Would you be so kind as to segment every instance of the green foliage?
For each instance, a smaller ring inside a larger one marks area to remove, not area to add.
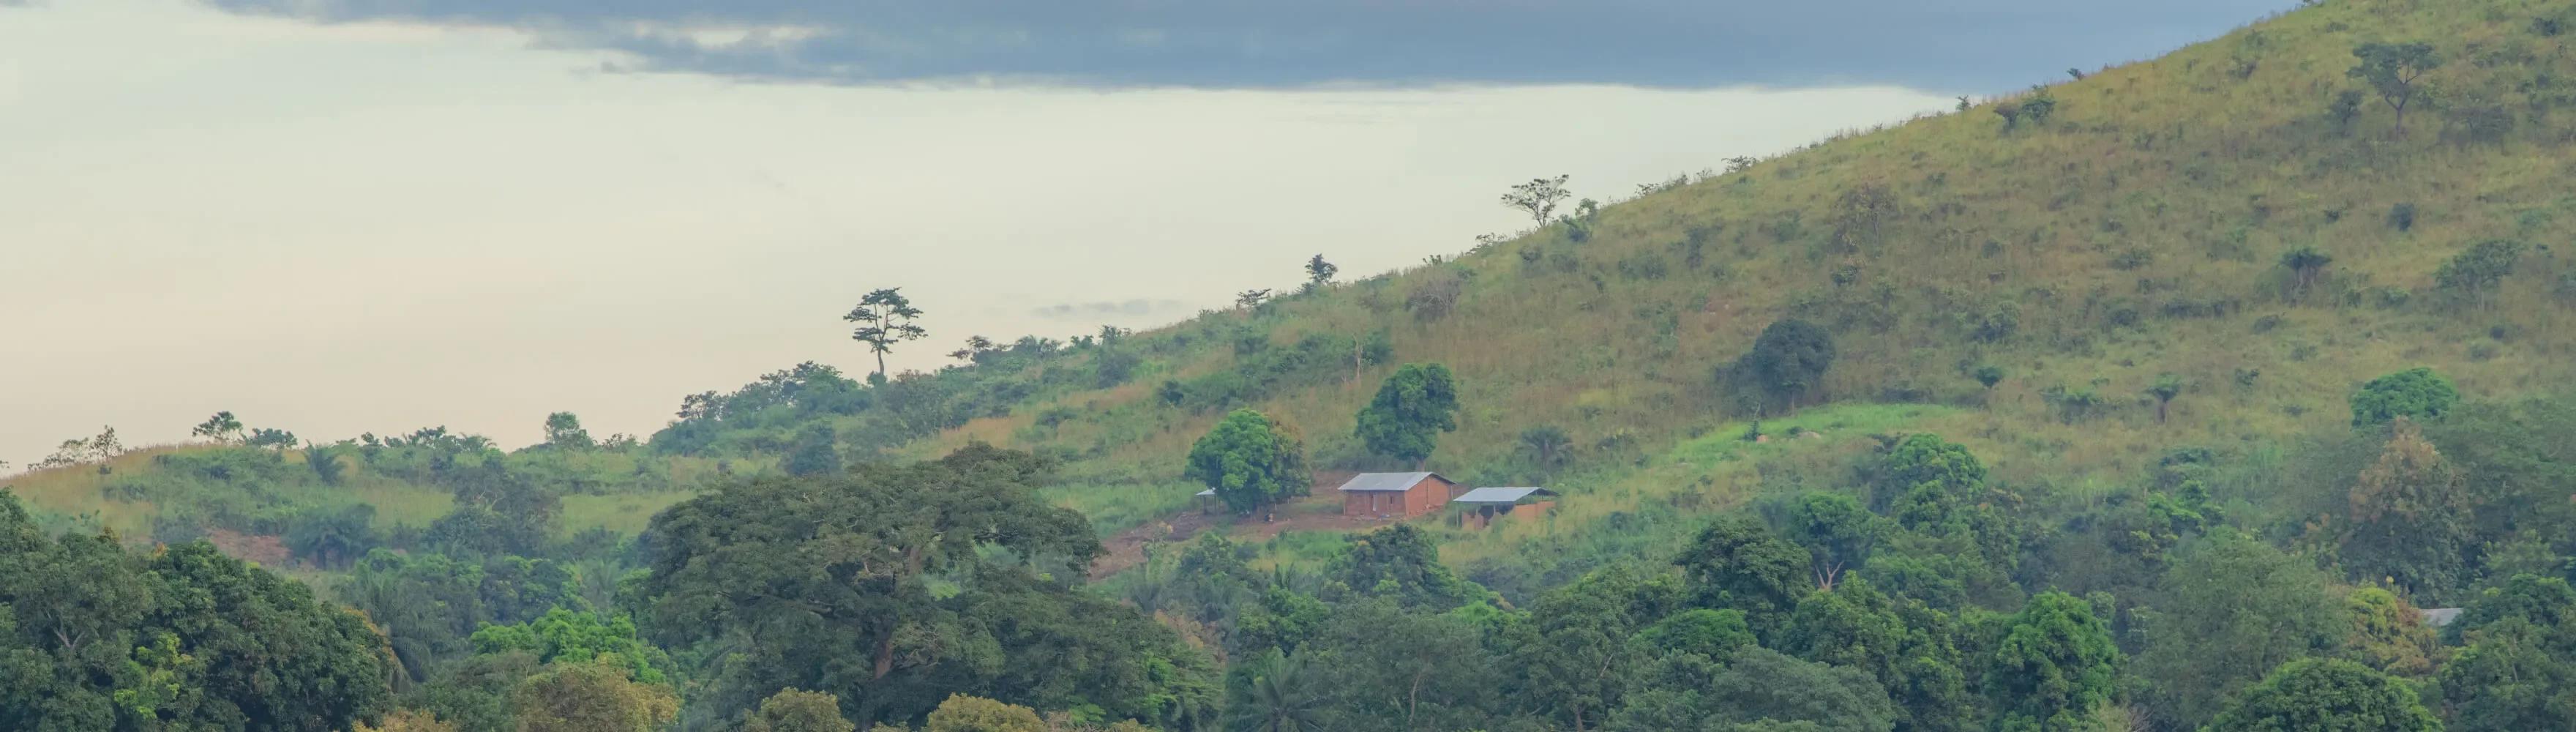
[[[742,662],[725,665],[708,700],[721,715],[749,708],[759,695],[785,686],[829,692],[856,701],[859,720],[908,720],[930,711],[942,689],[983,688],[1000,698],[1061,708],[1092,703],[1114,716],[1162,721],[1204,713],[1216,693],[1201,658],[1169,630],[1125,607],[1042,580],[1041,568],[1083,567],[1102,550],[1081,515],[1042,503],[1031,486],[1048,467],[1032,456],[976,445],[934,462],[866,465],[829,478],[761,478],[676,505],[653,521],[654,562],[638,591],[650,602],[653,636],[676,648],[772,627],[787,633],[735,652]]]
[[[831,694],[790,688],[782,690],[762,701],[759,707],[746,720],[740,732],[856,732],[857,726],[840,715],[838,698]]]
[[[817,423],[808,425],[800,430],[795,443],[780,466],[789,474],[796,476],[818,476],[839,472],[844,465],[837,448],[838,439],[835,430],[828,424]]]
[[[1705,527],[1675,561],[1691,579],[1698,605],[1743,611],[1758,632],[1776,628],[1813,585],[1808,576],[1810,552],[1783,539],[1752,518],[1738,515],[1721,517]]]
[[[1046,724],[1035,711],[1029,708],[989,699],[958,694],[945,699],[928,716],[923,732],[1047,732]]]
[[[2005,622],[2003,635],[1995,644],[1984,675],[1984,689],[1994,699],[2003,729],[2079,729],[2112,695],[2116,688],[2121,654],[2103,621],[2087,601],[2054,591],[2033,596],[2025,608]]]
[[[1820,388],[1825,374],[1835,361],[1835,347],[1831,335],[1822,328],[1802,320],[1788,319],[1775,322],[1765,328],[1749,351],[1731,369],[1740,383],[1763,396],[1765,406],[1793,407]]]
[[[0,491],[0,683],[0,728],[45,731],[132,729],[236,729],[255,724],[264,729],[333,732],[380,713],[389,701],[385,648],[361,617],[317,601],[305,586],[226,557],[205,543],[183,544],[140,555],[120,547],[112,535],[45,538],[13,495]]]
[[[1736,651],[1757,644],[1743,611],[1731,609],[1719,610],[1696,608],[1671,615],[1638,632],[1637,639],[1660,654],[1691,653],[1721,661],[1731,658]]]
[[[2330,577],[2310,563],[2240,534],[2219,534],[2185,552],[2162,579],[2151,605],[2156,609],[2142,625],[2147,647],[2136,659],[2135,671],[2157,716],[2174,728],[2191,729],[2208,723],[2226,700],[2286,662],[2331,653],[2351,628],[2329,594]]]
[[[1804,659],[1867,672],[1894,698],[1903,730],[1971,730],[1980,718],[1981,705],[1971,694],[1956,639],[1957,628],[1948,616],[1912,600],[1898,600],[1879,592],[1866,581],[1855,579],[1829,590],[1810,594],[1800,603],[1780,641],[1781,650]]]
[[[842,319],[858,324],[852,335],[852,339],[867,345],[878,361],[877,377],[882,380],[889,376],[883,358],[896,344],[926,337],[927,331],[914,322],[924,314],[899,292],[900,288],[888,288],[871,291]]]
[[[2396,130],[2402,135],[2404,127],[2404,115],[2409,106],[2421,96],[2421,86],[2417,82],[2425,74],[2442,65],[2444,59],[2427,43],[2374,43],[2359,44],[2351,53],[2359,62],[2347,72],[2347,76],[2366,83],[2395,114]]]
[[[1349,590],[1374,596],[1392,598],[1405,607],[1441,611],[1472,602],[1484,594],[1483,589],[1459,577],[1439,561],[1439,550],[1432,537],[1406,522],[1372,532],[1349,536],[1343,549],[1330,561],[1326,576]]]
[[[2454,408],[2459,400],[2459,395],[2450,381],[2428,367],[2418,367],[2376,378],[2365,384],[2349,399],[2355,427],[2382,424],[2399,417],[2422,421],[2439,417]]]
[[[2446,261],[2433,275],[2438,288],[2463,300],[2484,307],[2491,305],[2494,291],[2504,278],[2513,274],[2517,263],[2527,248],[2524,243],[2508,240],[2491,240],[2477,244]]]
[[[2565,626],[2542,626],[2517,616],[2483,625],[2479,630],[2465,635],[2469,641],[2441,670],[2439,685],[2450,712],[2450,728],[2465,732],[2504,732],[2555,728],[2576,717],[2576,654],[2576,639]]]
[[[1199,481],[1216,491],[1217,497],[1238,513],[1246,513],[1308,493],[1312,476],[1306,469],[1303,444],[1293,427],[1275,422],[1266,415],[1249,409],[1232,412],[1193,445],[1184,468],[1184,477]]]
[[[611,664],[561,663],[552,665],[521,682],[512,696],[512,706],[519,732],[656,732],[675,719],[680,705],[676,693],[666,687],[637,682],[627,677],[625,669]]]
[[[2211,732],[2439,732],[2444,726],[2423,706],[2415,691],[2400,680],[2348,661],[2333,659],[2304,659],[2286,663],[2239,696],[2207,729]]]
[[[1453,375],[1445,365],[1434,363],[1429,365],[1407,364],[1388,377],[1370,404],[1358,414],[1355,434],[1372,453],[1408,463],[1421,463],[1436,448],[1436,433],[1456,431],[1457,387]]]
[[[547,417],[543,426],[543,447],[561,450],[584,450],[595,449],[598,445],[581,425],[578,416],[570,412],[554,412]]]
[[[1883,732],[1895,728],[1899,715],[1885,693],[1862,671],[1796,659],[1767,649],[1752,646],[1722,665],[1688,653],[1667,657],[1648,671],[1647,678],[1601,729],[1617,732],[1654,732],[1664,730]]]
[[[2417,596],[2438,600],[2461,589],[2468,579],[2470,554],[2475,545],[2473,501],[2460,471],[2453,467],[2406,417],[2396,417],[2391,424],[2391,437],[2375,462],[2360,472],[2347,495],[2347,527],[2341,548],[2347,567],[2367,580],[2387,580]]]
[[[1806,548],[1810,555],[1809,569],[1818,586],[1831,589],[1845,569],[1859,567],[1866,563],[1870,553],[1889,528],[1883,519],[1867,510],[1858,500],[1841,493],[1810,492],[1798,496],[1788,508],[1784,532],[1789,539]]]
[[[1328,685],[1318,677],[1321,672],[1301,658],[1293,657],[1274,649],[1238,665],[1229,671],[1227,681],[1229,701],[1225,728],[1233,732],[1318,732],[1330,701]]]
[[[651,684],[670,684],[664,670],[671,665],[661,650],[641,642],[632,619],[621,615],[604,621],[597,613],[575,612],[558,607],[525,624],[483,626],[469,638],[477,654],[521,652],[534,656],[541,663],[596,663],[623,668],[635,681]]]
[[[1976,368],[1971,375],[1984,388],[1991,390],[2006,377],[2006,373],[2001,367],[1993,365],[1983,365]]]

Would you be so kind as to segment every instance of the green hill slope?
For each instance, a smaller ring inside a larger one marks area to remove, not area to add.
[[[1674,531],[1590,532],[1598,522],[1720,511],[1874,446],[1865,434],[1934,430],[1970,446],[2011,483],[2071,501],[2119,489],[2178,444],[2258,452],[2345,422],[2344,399],[2364,379],[2418,365],[2437,367],[2473,398],[2503,398],[2557,389],[2576,331],[2564,327],[2576,277],[2551,246],[2576,234],[2576,199],[2565,194],[2576,78],[2563,4],[2498,0],[2445,5],[2373,0],[2308,7],[2168,56],[1881,130],[1844,136],[1397,273],[1323,287],[1148,332],[1056,342],[1035,337],[971,353],[968,364],[871,386],[812,365],[773,374],[738,391],[691,396],[673,426],[615,459],[693,476],[769,467],[819,443],[836,459],[932,456],[977,439],[1063,457],[1069,464],[1052,495],[1115,532],[1184,511],[1196,487],[1180,478],[1181,455],[1228,408],[1258,408],[1299,426],[1321,471],[1383,467],[1350,436],[1356,412],[1397,363],[1443,362],[1460,375],[1462,414],[1428,465],[1471,484],[1546,482],[1570,495],[1551,523],[1445,535],[1462,563],[1576,541],[1665,541]],[[1719,378],[1767,325],[1794,317],[1828,329],[1840,357],[1798,410],[1760,423],[1775,437],[1813,430],[1819,439],[1744,445],[1756,398]],[[2389,106],[2349,72],[2363,43],[2428,41],[2447,62],[2422,77],[2402,135]],[[37,506],[62,513],[99,512],[133,528],[152,524],[149,496],[25,488],[75,480],[41,475],[18,480]],[[2491,285],[2438,275],[2451,260],[2488,241],[2515,242],[2510,272]],[[1540,464],[1520,438],[1541,427],[1565,434],[1567,464]],[[625,481],[609,471],[601,495],[686,492],[695,480]],[[453,487],[434,485],[396,515],[424,524]],[[658,496],[589,523],[632,531]],[[2284,255],[2310,246],[2332,262],[2303,274],[2284,265]],[[2145,393],[2169,378],[2181,392],[2164,411]],[[1293,532],[1275,545],[1284,558],[1300,557]]]
[[[1679,468],[1695,445],[1743,431],[1742,397],[1716,378],[1771,322],[1796,317],[1828,327],[1840,354],[1813,402],[1947,404],[1866,428],[1939,431],[1986,455],[1999,477],[2080,497],[2131,480],[2168,447],[2187,444],[2258,449],[2348,421],[2344,400],[2364,380],[2406,367],[2435,366],[2474,398],[2502,398],[2557,389],[2566,374],[2571,271],[2551,245],[2576,234],[2576,200],[2565,193],[2576,61],[2556,22],[2564,4],[2487,2],[2432,6],[2395,1],[2334,3],[2295,12],[2167,56],[1894,128],[1840,137],[1727,174],[1609,206],[1582,225],[1557,224],[1444,261],[1145,334],[1149,374],[1120,388],[1051,394],[1005,416],[979,418],[907,453],[930,454],[973,438],[1078,456],[1075,474],[1101,486],[1073,505],[1104,503],[1130,486],[1175,481],[1183,452],[1228,405],[1251,405],[1299,425],[1326,469],[1372,466],[1349,436],[1355,414],[1393,363],[1439,361],[1461,376],[1463,415],[1430,466],[1479,485],[1552,477],[1572,492],[1554,533],[1660,498],[1706,509],[1739,503],[1761,476]],[[2362,43],[2428,41],[2446,62],[2423,77],[2401,134],[2389,107],[2350,71]],[[2522,244],[2509,273],[2485,289],[2444,283],[2444,265],[2489,240]],[[1516,441],[1540,425],[1570,434],[1577,467],[1540,476]],[[1384,332],[1394,357],[1352,373],[1352,344]],[[2282,257],[2306,246],[2333,259],[2303,282]],[[2039,95],[2053,100],[2053,115],[2008,127],[1997,107],[2031,108]],[[2183,385],[2162,424],[2147,389],[2168,375]],[[1231,384],[1272,384],[1235,399],[1200,397]],[[2348,90],[2364,94],[2357,114],[2338,115],[2334,103]],[[2003,374],[1990,392],[1973,375],[1989,365]],[[1177,382],[1177,405],[1158,398],[1161,380]]]

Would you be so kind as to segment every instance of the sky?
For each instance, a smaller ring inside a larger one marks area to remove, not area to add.
[[[925,311],[931,339],[896,352],[895,368],[935,368],[966,335],[1054,337],[1175,322],[1251,288],[1291,286],[1318,252],[1356,276],[1457,252],[1518,220],[1495,200],[1510,183],[1563,172],[1579,195],[1610,198],[1646,182],[1949,106],[1952,96],[2008,90],[2086,67],[2144,58],[2255,19],[2272,8],[2261,2],[2082,3],[1969,0],[1938,14],[1910,4],[1504,0],[1201,0],[972,0],[902,3],[879,0],[0,0],[0,308],[0,475],[42,458],[60,441],[115,426],[128,446],[172,442],[215,410],[322,441],[438,425],[531,444],[547,412],[575,411],[595,435],[660,429],[685,393],[734,388],[762,373],[813,359],[860,374],[873,366],[839,317],[870,289],[900,287]]]

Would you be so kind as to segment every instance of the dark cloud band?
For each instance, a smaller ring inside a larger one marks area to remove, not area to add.
[[[2290,7],[2295,0],[1953,0],[931,0],[201,0],[228,10],[328,22],[374,20],[509,26],[537,33],[550,45],[624,51],[631,69],[846,84],[1020,80],[1111,86],[1266,88],[1343,84],[1380,85],[1594,83],[1683,88],[1752,84],[1879,83],[1971,91],[2001,91],[2057,77],[2062,71],[2146,58]]]

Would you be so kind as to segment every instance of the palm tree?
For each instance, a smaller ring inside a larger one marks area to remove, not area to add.
[[[1233,675],[1227,728],[1233,732],[1305,732],[1321,729],[1321,713],[1327,704],[1325,693],[1303,658],[1291,657],[1274,648],[1247,663]]]
[[[1540,470],[1552,477],[1553,471],[1571,459],[1572,442],[1564,430],[1553,425],[1542,425],[1525,429],[1519,437],[1518,443],[1521,450],[1527,453]]]

